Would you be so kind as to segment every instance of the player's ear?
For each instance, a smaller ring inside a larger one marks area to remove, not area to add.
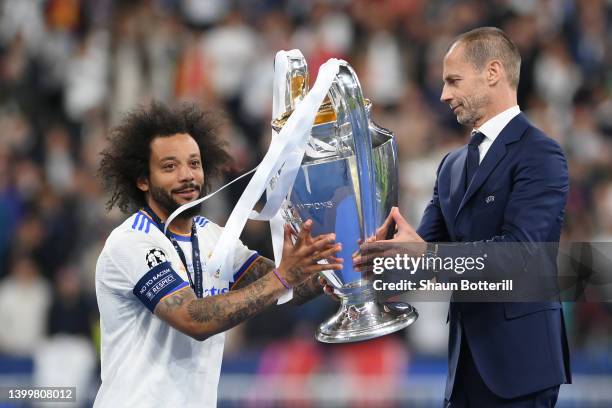
[[[144,192],[148,192],[149,190],[149,182],[147,178],[145,177],[141,177],[137,179],[137,188],[142,191]]]

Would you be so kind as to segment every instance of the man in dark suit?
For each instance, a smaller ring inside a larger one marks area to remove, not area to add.
[[[446,155],[439,166],[432,198],[416,231],[406,221],[395,208],[390,215],[397,225],[397,232],[392,242],[463,242],[466,247],[495,242],[546,243],[559,241],[568,190],[568,175],[565,157],[559,145],[528,122],[517,105],[517,91],[520,67],[520,56],[516,47],[503,31],[495,28],[479,28],[461,35],[453,42],[444,59],[442,102],[447,103],[456,115],[458,122],[473,129],[470,143]],[[569,356],[562,309],[559,302],[460,303],[451,301],[449,312],[449,369],[445,397],[445,407],[550,407],[556,404],[560,384],[570,383]],[[546,266],[556,273],[556,250]],[[436,246],[428,244],[430,256]]]

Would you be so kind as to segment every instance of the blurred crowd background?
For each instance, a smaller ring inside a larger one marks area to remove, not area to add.
[[[118,123],[123,112],[155,99],[170,104],[189,101],[225,116],[223,132],[235,161],[217,187],[254,167],[265,154],[270,136],[273,59],[277,50],[299,48],[307,58],[312,78],[328,57],[344,58],[355,68],[366,96],[374,102],[374,121],[395,132],[400,150],[401,212],[416,225],[431,194],[437,165],[446,152],[466,142],[468,130],[460,127],[450,109],[440,102],[442,58],[455,35],[479,25],[502,27],[517,44],[523,57],[518,104],[533,122],[562,145],[568,157],[571,183],[563,241],[612,241],[612,0],[494,0],[490,1],[410,0],[250,0],[0,0],[0,384],[78,385],[80,404],[89,406],[99,384],[99,330],[94,288],[94,264],[108,234],[127,216],[116,211],[107,212],[96,170],[110,128]],[[420,320],[402,333],[359,344],[326,346],[313,341],[314,328],[338,306],[322,297],[301,308],[279,307],[231,331],[226,348],[220,391],[219,406],[387,406],[441,406],[446,370],[446,303],[419,303]],[[565,303],[576,385],[562,387],[560,406],[612,406],[612,308],[610,303]],[[222,225],[245,185],[239,184],[207,203],[204,216]],[[271,257],[268,228],[265,223],[248,223],[243,242]]]

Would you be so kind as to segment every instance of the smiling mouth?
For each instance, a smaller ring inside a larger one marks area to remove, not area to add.
[[[185,188],[187,189],[176,190],[172,193],[186,199],[190,199],[199,194],[199,189],[197,188]]]

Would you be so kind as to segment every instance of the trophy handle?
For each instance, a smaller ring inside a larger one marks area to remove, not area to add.
[[[391,132],[376,125],[370,118],[371,104],[364,97],[356,74],[347,62],[335,60],[333,73],[328,71],[326,77],[331,83],[315,117],[296,181],[292,186],[290,195],[281,208],[283,218],[297,229],[302,219],[308,217],[313,219],[315,227],[324,232],[334,231],[339,234],[339,240],[347,244],[343,249],[349,253],[358,248],[357,239],[373,236],[378,225],[384,218],[382,212],[390,211],[390,205],[397,205],[397,157],[395,140]],[[413,323],[418,318],[418,312],[412,306],[402,303],[379,304],[371,279],[349,266],[338,272],[327,271],[324,275],[340,299],[340,308],[337,313],[319,326],[316,337],[320,342],[339,343],[365,340],[397,331]],[[272,129],[279,134],[300,101],[308,94],[308,69],[303,55],[297,50],[277,54],[275,62],[275,78]]]
[[[285,80],[284,105],[284,114],[293,112],[297,103],[305,97],[309,90],[309,76],[307,64],[305,58],[299,50],[295,49],[287,52],[286,56],[288,67]]]
[[[351,66],[345,61],[340,61],[339,71],[315,119],[315,125],[325,123],[334,122],[338,132],[344,131],[348,127],[353,135],[341,135],[342,141],[336,147],[339,155],[355,155],[356,160],[357,186],[360,198],[358,202],[362,240],[374,235],[378,226],[377,222],[379,213],[381,209],[377,208],[376,191],[376,184],[372,153],[372,141],[369,129],[370,125],[366,108],[369,103],[364,99],[358,78]],[[273,130],[279,131],[293,111],[298,101],[302,99],[309,91],[309,78],[306,60],[299,50],[290,50],[286,55],[288,67],[283,94],[279,96],[284,102],[284,112],[276,112],[276,116],[272,123]],[[341,148],[342,145],[349,147],[348,149]]]
[[[273,119],[271,123],[273,129],[278,133],[295,109],[298,102],[302,100],[308,93],[310,88],[310,80],[308,68],[306,60],[302,53],[297,48],[289,51],[285,52],[286,65],[286,73],[283,84],[275,84],[274,90],[276,97],[282,105],[275,109],[273,107]],[[335,121],[337,116],[327,95],[325,98],[315,118],[315,125]]]
[[[350,124],[352,135],[347,141],[351,146],[356,158],[357,175],[358,177],[360,202],[362,218],[360,222],[362,226],[362,240],[374,235],[377,228],[376,222],[377,206],[375,183],[375,177],[372,154],[372,142],[369,129],[369,122],[366,110],[366,102],[363,96],[360,84],[352,67],[345,61],[341,61],[339,71],[328,93],[337,117],[337,124],[341,129],[343,124]]]

